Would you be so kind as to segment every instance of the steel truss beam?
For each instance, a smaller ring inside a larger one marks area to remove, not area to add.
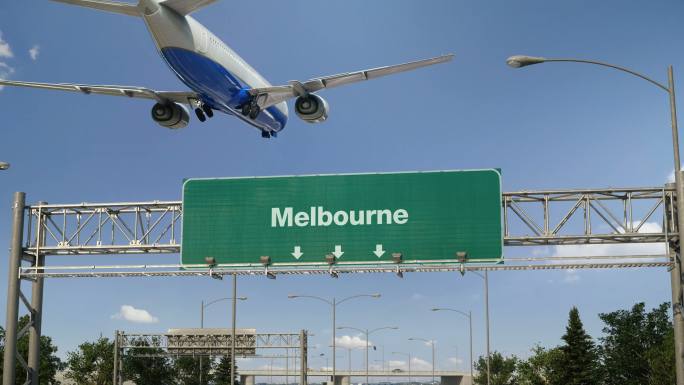
[[[673,201],[674,189],[670,187],[658,188],[644,188],[525,191],[504,193],[502,198],[504,229],[504,245],[509,246],[666,242],[668,237],[675,237],[676,226],[674,222],[664,227],[665,202]],[[27,214],[26,243],[24,249],[25,254],[64,255],[162,253],[179,253],[181,241],[179,232],[182,216],[182,205],[180,201],[154,201],[149,202],[100,203],[96,204],[85,203],[62,205],[33,205],[26,208]],[[37,249],[37,236],[41,231],[46,237],[45,244]],[[662,227],[657,231],[644,227],[647,222],[656,222]]]
[[[113,384],[118,385],[123,385],[123,378],[122,373],[124,356],[135,357],[154,357],[209,356],[213,357],[224,356],[230,356],[232,343],[230,329],[174,329],[165,334],[127,334],[121,331],[115,331],[114,348],[114,357]],[[291,356],[288,349],[297,350],[299,358],[299,369],[295,368],[295,373],[299,372],[301,385],[307,385],[306,370],[307,366],[308,332],[302,329],[298,334],[292,333],[254,333],[254,329],[239,329],[235,340],[236,356],[264,358],[277,357],[289,359],[294,356],[296,367],[297,355]],[[257,355],[257,351],[263,349],[285,349],[285,354],[263,355]]]
[[[675,192],[671,185],[661,188],[624,188],[565,190],[525,191],[504,193],[502,199],[504,246],[514,246],[641,243],[666,242],[677,237],[673,203]],[[58,204],[39,204],[26,207],[26,221],[24,254],[30,259],[37,255],[78,255],[179,253],[181,241],[179,230],[182,218],[182,204],[178,201],[153,201],[149,202]],[[524,264],[530,259],[518,260],[507,259],[506,266],[490,265],[431,264],[366,266],[289,266],[265,268],[259,265],[236,267],[219,265],[212,269],[205,265],[193,266],[200,269],[184,269],[179,265],[74,266],[22,267],[20,272],[21,278],[32,279],[40,277],[70,278],[91,277],[220,276],[233,273],[245,275],[300,274],[374,273],[385,272],[391,273],[478,270],[500,270],[629,267],[658,267],[671,266],[666,256],[647,256],[652,260],[606,261],[599,263],[557,261],[557,264]]]
[[[668,238],[676,238],[676,221],[665,219],[674,217],[674,205],[670,204],[674,201],[675,190],[669,186],[662,188],[644,188],[530,191],[512,192],[503,194],[504,221],[504,244],[510,246],[639,243],[668,242]],[[648,222],[659,224],[659,229],[648,228]]]
[[[217,356],[230,355],[231,345],[231,337],[230,330],[226,329],[224,334],[179,334],[175,333],[165,334],[131,334],[119,333],[118,347],[122,353],[137,356],[152,356],[207,355]],[[287,333],[272,333],[244,334],[239,332],[236,336],[236,356],[255,356],[258,349],[300,349],[302,341],[299,334]],[[151,353],[146,352],[148,349]]]

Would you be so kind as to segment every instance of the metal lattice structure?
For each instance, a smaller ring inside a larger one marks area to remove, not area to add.
[[[639,243],[667,242],[669,237],[676,235],[676,221],[674,221],[674,187],[658,188],[603,189],[571,190],[527,191],[505,193],[503,197],[504,229],[504,243],[509,246],[561,245],[588,244]],[[645,227],[649,221],[660,224],[660,228],[654,231]],[[516,219],[523,227],[513,227]]]
[[[231,348],[231,329],[208,329],[173,329],[163,334],[150,334],[118,333],[118,347],[122,354],[137,356],[181,356],[185,355],[196,356],[202,355],[221,356],[229,356]],[[256,333],[254,329],[236,329],[236,356],[248,357],[257,355],[257,350],[266,349],[299,349],[306,344],[306,337],[302,338],[303,333]]]
[[[116,331],[114,341],[114,361],[113,384],[118,385],[123,385],[123,377],[120,373],[123,369],[123,358],[127,356],[136,358],[155,357],[178,357],[182,356],[205,357],[231,356],[232,340],[232,329],[223,329],[193,328],[189,329],[172,329],[162,334],[149,334],[127,333],[120,331]],[[291,358],[290,349],[299,353],[293,356],[299,358],[299,368],[293,368],[293,374],[298,373],[301,385],[307,385],[306,372],[307,367],[308,335],[307,331],[302,330],[298,333],[256,333],[255,329],[235,329],[235,357],[248,357]],[[260,355],[259,352],[265,349],[270,351],[285,350],[285,354],[277,355]]]
[[[664,243],[676,235],[676,222],[674,218],[674,190],[670,187],[657,188],[643,188],[524,191],[504,193],[502,199],[504,246],[514,246],[643,243]],[[28,256],[42,255],[173,254],[180,253],[180,230],[182,218],[182,203],[178,201],[154,201],[150,202],[58,204],[39,204],[26,207],[26,241],[22,252]],[[506,259],[506,265],[478,264],[431,264],[371,266],[346,266],[264,267],[258,264],[240,267],[223,265],[218,266],[166,264],[55,266],[26,266],[21,268],[20,276],[28,278],[42,277],[65,278],[100,277],[207,276],[219,277],[229,274],[254,275],[297,274],[378,273],[428,272],[439,271],[648,267],[664,267],[670,265],[668,255],[638,256],[627,261],[595,263],[558,261],[552,264],[530,264],[530,259]]]

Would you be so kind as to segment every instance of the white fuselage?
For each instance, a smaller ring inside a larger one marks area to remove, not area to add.
[[[280,131],[286,123],[288,111],[287,104],[283,102],[263,111],[259,119],[253,120],[242,117],[238,110],[246,95],[245,90],[272,86],[259,73],[226,44],[192,17],[178,14],[174,10],[159,4],[157,0],[142,0],[139,6],[143,11],[143,18],[161,55],[169,66],[184,83],[202,97],[202,102],[207,103],[213,108],[242,118],[247,122],[263,130],[274,132]]]

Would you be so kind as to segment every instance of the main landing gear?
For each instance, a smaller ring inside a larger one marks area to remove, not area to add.
[[[207,118],[212,118],[214,114],[212,108],[206,104],[199,101],[195,101],[194,104],[195,108],[194,110],[197,117],[200,122],[205,122]]]
[[[241,112],[243,116],[247,116],[251,119],[253,120],[257,118],[261,111],[261,109],[255,99],[254,99],[248,103],[244,104],[241,108]]]

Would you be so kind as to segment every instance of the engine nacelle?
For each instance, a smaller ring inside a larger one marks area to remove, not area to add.
[[[319,123],[325,121],[328,117],[329,107],[327,102],[320,96],[314,94],[310,94],[306,96],[301,96],[296,99],[295,106],[296,114],[303,120],[309,123]]]
[[[190,119],[188,110],[184,106],[177,103],[156,103],[151,110],[151,114],[154,121],[163,127],[175,130],[185,128],[188,124]]]

